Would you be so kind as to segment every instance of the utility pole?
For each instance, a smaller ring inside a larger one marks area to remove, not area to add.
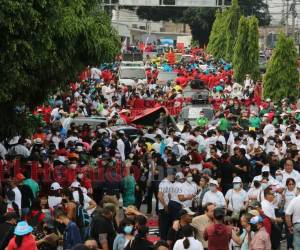
[[[297,16],[296,7],[296,0],[293,0],[293,3],[291,5],[290,10],[292,14],[292,34],[293,40],[294,38],[296,42],[295,29],[295,20]]]
[[[288,18],[289,20],[289,0],[285,1],[287,2],[286,11],[286,18],[285,27],[286,35],[288,35],[289,29]]]

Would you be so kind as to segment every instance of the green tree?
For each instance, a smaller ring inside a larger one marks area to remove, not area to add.
[[[69,80],[74,80],[79,71],[88,65],[96,65],[105,61],[112,61],[120,49],[119,37],[111,26],[109,17],[99,9],[96,0],[77,0],[73,1],[55,0],[34,0],[23,1],[3,0],[0,9],[0,30],[1,34],[0,43],[1,50],[0,59],[0,77],[1,81],[0,102],[0,108],[2,121],[0,127],[0,138],[10,137],[23,130],[23,127],[32,124],[27,114],[38,104],[44,101],[48,95],[54,92],[60,87],[64,87]]]
[[[259,67],[259,39],[258,22],[257,18],[254,16],[248,18],[248,27],[249,25],[248,32],[248,40],[247,44],[248,48],[248,54],[247,59],[248,57],[248,64],[247,62],[248,68],[248,72],[253,80],[258,80],[260,76]]]
[[[287,97],[293,101],[298,97],[298,93],[299,73],[297,69],[297,51],[294,42],[292,38],[288,38],[284,33],[281,33],[278,38],[275,49],[269,62],[267,66],[266,73],[264,79],[264,98],[273,98],[271,99],[278,102]]]
[[[226,50],[225,59],[229,61],[232,61],[233,57],[233,47],[234,49],[236,39],[240,16],[241,16],[240,8],[238,4],[238,0],[232,0],[232,4],[230,8],[229,8],[227,12],[224,20],[225,24],[226,38]]]
[[[234,77],[238,83],[241,83],[248,72],[248,42],[248,22],[246,17],[242,16],[240,19],[238,27],[237,37],[234,49],[233,62]]]
[[[212,30],[209,37],[209,42],[207,47],[207,51],[217,58],[223,58],[225,57],[226,47],[226,40],[224,39],[225,29],[224,21],[226,13],[228,12],[224,11],[226,12],[217,11],[216,13],[216,17],[214,23],[212,27]]]

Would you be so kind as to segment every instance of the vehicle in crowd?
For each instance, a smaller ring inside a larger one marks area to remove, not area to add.
[[[137,67],[141,66],[142,67],[144,66],[144,62],[142,61],[122,61],[120,64],[120,66],[127,67]]]
[[[168,81],[173,81],[171,82],[175,81],[176,77],[177,77],[177,73],[175,72],[167,72],[160,70],[158,74],[157,80],[157,84],[165,85]]]
[[[81,126],[85,124],[87,124],[93,129],[95,129],[97,125],[100,125],[101,123],[105,123],[107,126],[108,122],[107,117],[97,116],[92,116],[90,117],[76,117],[71,121],[77,126]]]
[[[121,131],[123,131],[126,136],[127,137],[132,141],[138,137],[141,133],[140,129],[137,128],[133,126],[127,125],[116,125],[118,126],[113,126],[108,128],[108,132],[109,130],[110,134],[117,133]]]
[[[186,55],[182,55],[180,61],[180,63],[191,63],[193,61],[194,57],[195,56],[188,54],[184,54]]]
[[[203,87],[204,88],[192,88],[190,83],[183,91],[182,96],[183,94],[183,98],[188,99],[192,99],[189,101],[193,101],[194,104],[199,103],[207,103],[209,98],[210,92],[209,90]]]
[[[199,117],[201,111],[205,112],[204,113],[204,115],[208,120],[209,122],[214,120],[214,111],[212,105],[208,104],[200,104],[196,105],[188,105],[182,108],[182,109],[178,117],[177,124],[177,129],[180,131],[182,131],[184,124],[185,121],[188,121],[193,128],[197,126],[197,120]]]
[[[266,71],[267,62],[267,58],[265,54],[262,52],[260,52],[259,57],[259,69],[261,73],[265,73]]]
[[[143,83],[141,84],[145,84],[147,83],[147,79],[145,67],[143,66],[121,66],[119,67],[118,76],[118,80],[119,84],[123,84],[127,86],[131,86],[135,87],[138,84]]]

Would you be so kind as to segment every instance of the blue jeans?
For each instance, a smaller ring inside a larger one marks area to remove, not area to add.
[[[298,224],[294,224],[293,228],[294,234],[294,249],[300,249],[300,223],[296,223]]]

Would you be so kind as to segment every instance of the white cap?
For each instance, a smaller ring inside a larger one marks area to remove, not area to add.
[[[283,175],[283,174],[282,170],[278,169],[277,171],[276,169],[275,175]]]
[[[212,178],[209,182],[209,184],[210,184],[214,185],[219,186],[218,181],[213,179]]]
[[[178,172],[177,174],[176,172],[175,178],[178,179],[183,179],[184,178],[184,174],[182,172]]]
[[[233,183],[242,183],[242,181],[240,177],[239,176],[236,176],[235,178],[234,176]]]
[[[270,170],[269,166],[263,166],[261,172],[270,172]]]
[[[268,98],[267,97],[266,102],[271,102],[271,100],[272,99]]]
[[[55,182],[51,184],[50,189],[51,190],[57,190],[62,189],[59,183],[57,182]]]
[[[70,188],[79,188],[81,186],[79,182],[78,181],[74,181],[70,186]]]

